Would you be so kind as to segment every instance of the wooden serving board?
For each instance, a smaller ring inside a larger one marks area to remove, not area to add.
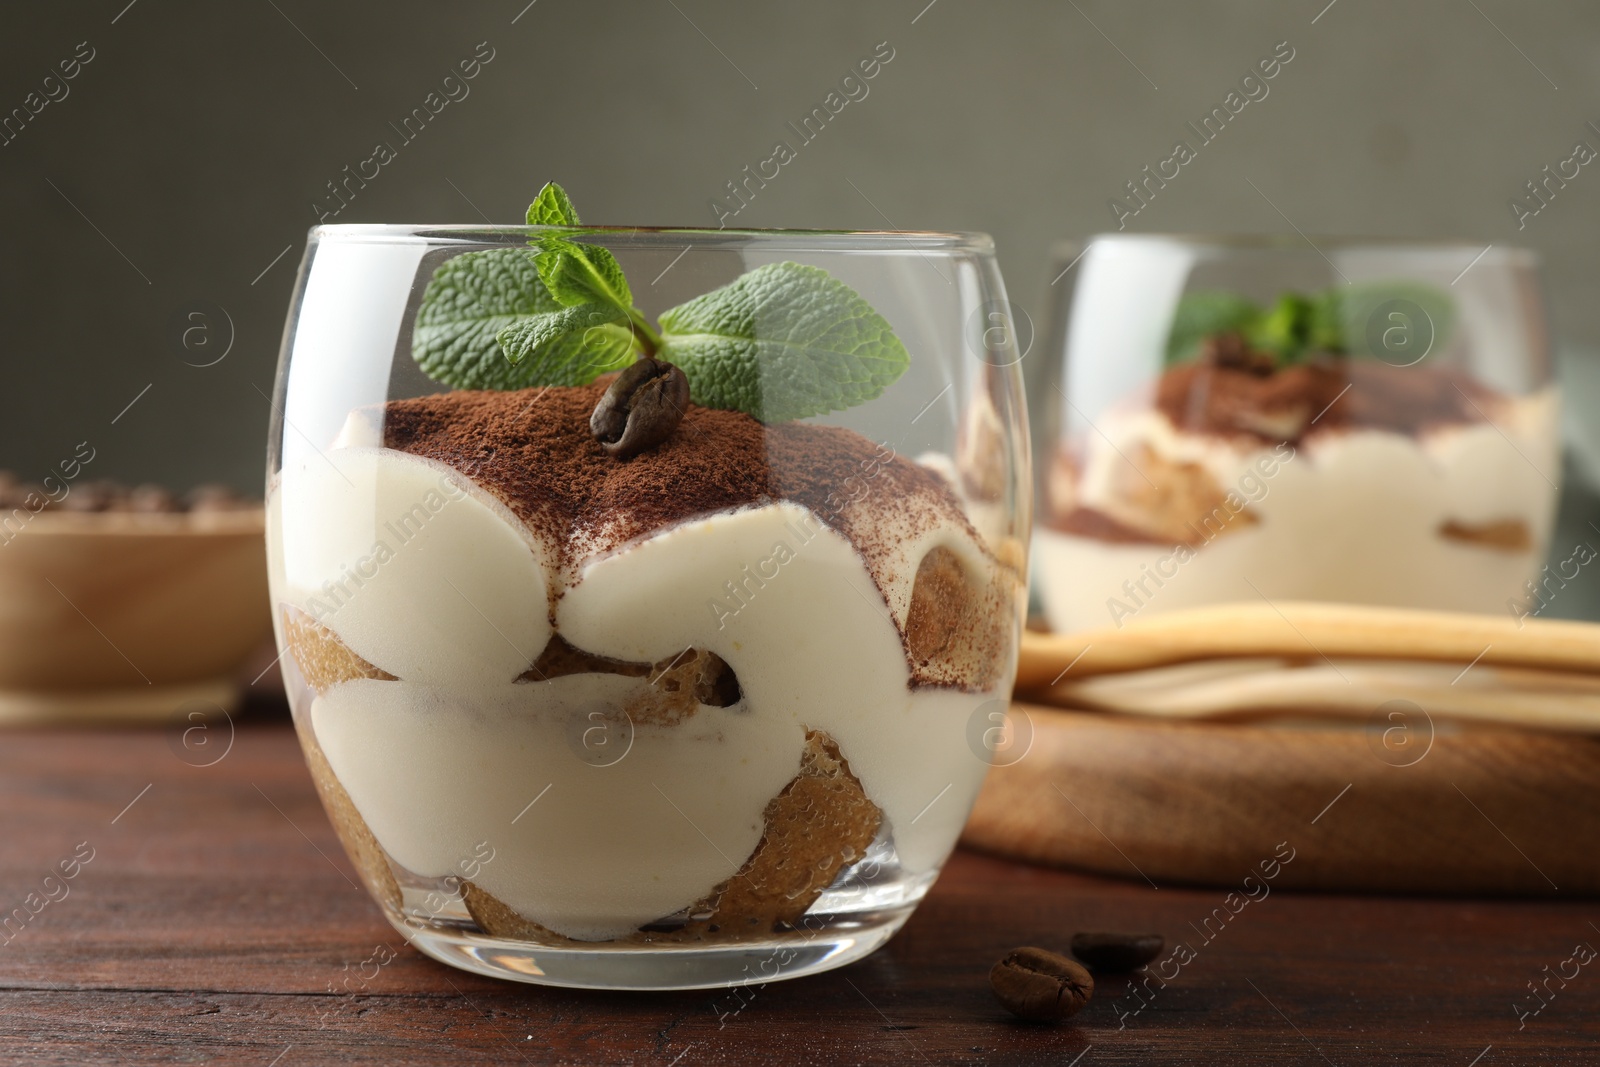
[[[1275,724],[1174,721],[1018,704],[1012,709],[1023,737],[1031,723],[1032,745],[1013,764],[992,768],[962,840],[972,846],[1016,858],[1122,876],[1162,886],[1181,883],[1237,888],[1286,842],[1296,858],[1282,866],[1272,886],[1309,889],[1467,894],[1590,895],[1600,892],[1600,741],[1588,736],[1479,725],[1436,724],[1401,759],[1383,745],[1380,731],[1365,723]]]

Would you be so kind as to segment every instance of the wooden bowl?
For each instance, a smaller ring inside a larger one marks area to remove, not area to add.
[[[252,509],[173,514],[107,513],[19,513],[0,528],[0,724],[164,719],[190,706],[215,713],[230,711],[239,699],[236,670],[271,630],[264,541],[264,510]]]

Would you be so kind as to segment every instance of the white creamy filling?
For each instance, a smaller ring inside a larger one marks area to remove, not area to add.
[[[696,903],[745,862],[761,836],[764,807],[798,771],[807,728],[832,735],[869,798],[882,809],[902,865],[914,874],[935,868],[953,847],[988,766],[967,744],[967,721],[982,704],[1009,689],[1009,673],[987,694],[911,689],[905,653],[888,607],[853,545],[797,504],[777,503],[687,522],[585,566],[556,604],[557,628],[570,643],[624,661],[660,662],[692,646],[716,652],[736,671],[744,698],[733,708],[703,707],[677,727],[637,725],[626,756],[606,766],[585,758],[581,740],[595,714],[612,713],[644,683],[612,675],[574,675],[540,683],[514,683],[548,639],[546,553],[510,513],[461,477],[417,457],[386,450],[351,447],[284,472],[274,553],[277,595],[312,614],[335,578],[355,568],[362,579],[323,621],[360,654],[402,680],[343,682],[312,702],[312,725],[333,769],[384,849],[401,865],[425,878],[446,876],[485,839],[497,850],[475,881],[518,912],[564,935],[586,939],[613,938]],[[907,545],[892,584],[907,601],[919,554],[937,543],[990,567],[965,531],[949,523]],[[382,563],[361,569],[351,561],[374,555],[371,544],[431,489],[448,498]],[[438,488],[452,478],[458,496]]]
[[[566,936],[582,939],[615,938],[691,904],[737,870],[761,838],[763,806],[795,775],[802,739],[796,727],[785,730],[744,708],[703,707],[678,727],[639,725],[629,732],[614,711],[642,687],[638,679],[583,673],[536,683],[463,689],[363,680],[338,685],[313,702],[313,726],[330,764],[380,843],[395,861],[418,874],[443,877],[486,840],[495,852],[473,880],[513,909]],[[585,732],[605,731],[590,738],[593,762],[580,758]]]
[[[543,549],[505,507],[449,468],[414,457],[396,463],[396,453],[383,449],[343,448],[312,457],[302,469],[283,471],[281,532],[282,596],[334,631],[362,658],[412,683],[474,685],[492,680],[509,683],[522,673],[548,641],[551,631],[544,589]]]
[[[688,646],[713,650],[735,669],[752,713],[798,739],[802,725],[831,734],[866,791],[892,825],[900,861],[913,872],[936,866],[953,845],[987,768],[966,746],[964,719],[989,696],[907,688],[911,675],[900,639],[859,555],[845,539],[826,527],[804,526],[810,512],[789,502],[687,522],[618,554],[589,565],[558,607],[558,629],[573,645],[616,658],[657,662]],[[765,584],[747,583],[736,615],[724,583],[739,578],[745,562],[784,556],[783,545],[790,557]],[[949,784],[949,792],[923,814],[923,809]],[[960,536],[951,530],[946,544],[959,545]],[[1009,690],[1009,676],[995,690]]]
[[[1109,625],[1147,611],[1154,613],[1230,600],[1285,599],[1345,601],[1475,612],[1502,612],[1541,565],[1554,516],[1559,453],[1555,394],[1548,391],[1512,401],[1494,423],[1446,427],[1416,437],[1387,431],[1355,430],[1316,435],[1265,478],[1254,465],[1274,450],[1176,431],[1160,412],[1121,413],[1101,423],[1116,448],[1093,446],[1077,502],[1115,514],[1113,485],[1134,476],[1125,466],[1142,443],[1168,461],[1199,462],[1224,492],[1236,492],[1260,522],[1234,525],[1185,559],[1174,545],[1111,543],[1039,527],[1034,540],[1041,592],[1051,627],[1064,631]],[[1440,537],[1440,525],[1451,520],[1470,525],[1517,518],[1526,524],[1532,547],[1511,552]]]

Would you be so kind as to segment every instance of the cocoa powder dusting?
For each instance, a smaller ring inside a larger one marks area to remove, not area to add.
[[[504,503],[555,551],[557,568],[565,569],[681,522],[737,508],[785,500],[802,506],[856,547],[880,593],[896,578],[891,565],[902,539],[954,524],[982,545],[950,487],[939,475],[846,428],[795,423],[766,426],[744,413],[691,406],[676,430],[662,445],[623,461],[610,456],[590,432],[589,416],[608,384],[603,378],[590,386],[515,391],[462,391],[389,402],[384,413],[385,446],[440,462],[462,473]],[[986,623],[1008,617],[1009,597],[998,577],[969,592],[984,604],[962,634],[969,653],[990,666],[1001,662],[1006,633]],[[913,684],[977,686],[982,680],[966,666],[942,661],[912,663]],[[940,607],[965,618],[971,606],[953,601]],[[552,573],[552,596],[559,596],[562,579]]]
[[[1180,431],[1247,437],[1266,443],[1297,442],[1309,434],[1351,429],[1376,429],[1414,435],[1435,427],[1481,422],[1502,397],[1463,372],[1447,367],[1398,367],[1372,360],[1327,358],[1266,372],[1204,357],[1168,370],[1156,383],[1154,402]]]
[[[574,533],[604,530],[606,541],[619,545],[673,524],[728,509],[782,499],[806,506],[863,550],[871,532],[853,529],[845,503],[856,484],[889,506],[945,505],[951,515],[962,515],[958,504],[941,477],[846,428],[789,423],[769,427],[740,412],[691,406],[676,432],[663,445],[626,461],[612,458],[589,432],[588,417],[604,390],[604,384],[515,391],[460,391],[387,403],[384,424],[385,447],[435,460],[456,469],[495,495],[561,553],[574,551]]]

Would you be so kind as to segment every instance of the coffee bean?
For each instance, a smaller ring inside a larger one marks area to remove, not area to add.
[[[200,513],[237,510],[249,505],[227,486],[218,484],[205,484],[192,489],[185,497],[184,503],[189,511]]]
[[[1110,972],[1132,971],[1150,962],[1162,951],[1164,941],[1161,935],[1114,932],[1081,932],[1073,936],[1071,943],[1072,954],[1096,970]]]
[[[1039,1022],[1056,1022],[1074,1015],[1087,1004],[1093,993],[1094,983],[1090,974],[1080,965],[1067,957],[1037,947],[1023,947],[1012,951],[994,965],[990,973],[991,986],[997,999],[1012,1013],[1025,1020]]]
[[[132,490],[127,497],[127,510],[144,513],[170,513],[180,511],[181,507],[175,495],[165,487],[153,484],[143,484]]]
[[[75,512],[97,512],[107,510],[115,498],[115,490],[103,482],[71,483],[68,493],[59,504],[63,510]]]
[[[625,459],[658,445],[670,436],[686,413],[690,400],[690,386],[682,370],[667,362],[644,356],[622,371],[606,390],[590,417],[591,433],[612,456]]]

